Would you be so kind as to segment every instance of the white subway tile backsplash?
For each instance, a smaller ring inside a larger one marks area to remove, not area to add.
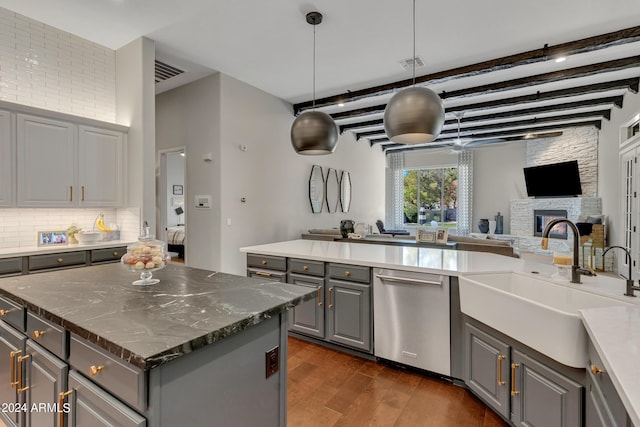
[[[41,108],[93,118],[104,121],[115,122],[115,52],[107,48],[0,7],[0,99]],[[28,84],[18,84],[18,88],[1,85],[5,78]],[[99,102],[95,102],[94,95],[96,91],[103,95]],[[70,90],[78,87],[82,90]]]

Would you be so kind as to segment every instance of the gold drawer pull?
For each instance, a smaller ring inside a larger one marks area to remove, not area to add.
[[[267,277],[271,277],[272,275],[271,273],[259,271],[256,271],[255,274],[261,276]]]
[[[317,286],[317,296],[318,304],[317,302],[318,307],[321,307],[322,305],[321,295],[321,291],[322,287],[321,286]]]
[[[519,395],[519,391],[515,391],[515,369],[520,366],[518,363],[512,363],[511,366],[511,395],[514,396]]]
[[[502,361],[507,357],[499,354],[497,358],[498,379],[498,385],[501,386],[505,385],[506,383],[507,382],[503,381],[502,374]]]
[[[119,252],[115,251],[113,252],[113,256],[115,256],[115,257],[119,256]]]
[[[63,427],[64,425],[64,418],[65,412],[63,409],[65,401],[65,398],[73,392],[70,390],[68,391],[59,393],[58,405],[59,415],[59,422],[58,426]]]
[[[59,257],[57,260],[58,263],[61,263],[65,260],[61,257]]]
[[[85,186],[82,186],[81,189],[81,201],[85,201]]]
[[[105,367],[102,365],[97,366],[93,365],[89,368],[90,374],[92,376],[94,376],[99,373],[103,371]]]
[[[37,330],[33,332],[33,338],[36,339],[37,339],[44,335],[47,331],[41,331]]]
[[[345,271],[344,274],[347,278],[348,277],[350,276],[350,272],[349,271]]]
[[[3,317],[12,312],[18,310],[14,308],[6,310],[3,309],[0,309],[0,317]]]
[[[605,372],[603,369],[599,368],[594,364],[593,363],[590,367],[591,373],[595,375],[597,374],[601,374]]]
[[[22,353],[21,349],[16,351],[14,351],[10,352],[10,363],[11,367],[10,380],[10,386],[13,387],[17,385],[19,381],[16,381],[15,366],[15,356]]]
[[[69,201],[72,202],[73,202],[73,186],[69,186]]]
[[[331,286],[328,290],[328,295],[329,309],[331,309],[333,308],[332,299],[332,295],[333,289]]]
[[[267,265],[267,260],[262,260],[261,263],[263,265]]]
[[[303,268],[304,271],[307,271],[308,270],[308,266],[306,265],[304,265]]]
[[[31,387],[27,386],[23,386],[23,364],[22,362],[27,359],[30,358],[30,355],[26,355],[24,356],[19,356],[17,360],[18,362],[18,384],[17,393],[21,393],[29,389]]]

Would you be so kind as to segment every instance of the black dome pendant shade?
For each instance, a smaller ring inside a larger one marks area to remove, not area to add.
[[[332,118],[328,114],[318,111],[312,110],[301,113],[294,121],[291,128],[290,134],[292,146],[297,153],[303,155],[320,155],[331,154],[335,149],[337,145],[338,135],[338,127]],[[322,15],[318,12],[311,12],[306,15],[306,21],[314,27],[313,64],[313,106],[315,109],[315,25],[322,23]]]

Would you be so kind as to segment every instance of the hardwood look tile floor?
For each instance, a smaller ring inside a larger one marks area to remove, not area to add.
[[[472,427],[502,427],[508,425],[467,390],[443,381],[353,356],[298,339],[289,337],[288,344],[288,413],[288,427],[372,426],[451,427],[457,426]]]

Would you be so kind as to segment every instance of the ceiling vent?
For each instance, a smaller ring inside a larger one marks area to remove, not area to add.
[[[184,73],[185,71],[175,67],[167,64],[158,60],[155,60],[155,84],[169,79]]]
[[[421,57],[417,56],[414,58],[409,58],[398,61],[404,69],[406,71],[412,70],[413,68],[414,62],[415,60],[415,66],[416,68],[424,66],[424,62]]]

